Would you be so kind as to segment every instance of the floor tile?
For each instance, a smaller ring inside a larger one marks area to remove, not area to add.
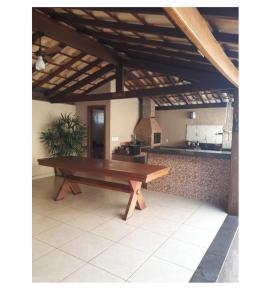
[[[81,268],[70,275],[61,282],[102,282],[121,282],[125,281],[107,272],[89,264],[87,264]]]
[[[84,232],[80,230],[75,228],[68,225],[63,224],[56,227],[36,235],[36,238],[49,244],[53,246],[58,247],[71,240],[77,237],[83,233]]]
[[[47,216],[58,221],[67,222],[76,218],[79,218],[82,214],[83,213],[79,211],[68,207],[60,207],[62,208],[57,208],[46,213],[46,217]]]
[[[106,203],[101,206],[95,210],[95,214],[108,218],[112,218],[116,217],[121,218],[124,213],[126,208],[126,204],[118,203],[114,202],[116,203]]]
[[[190,279],[193,274],[193,271],[187,269],[154,257],[152,257],[129,278],[130,282],[173,282],[188,283]]]
[[[212,231],[217,231],[220,227],[224,221],[227,215],[225,212],[218,208],[210,204],[204,204],[189,218],[185,221],[185,224],[190,225],[196,226],[200,228],[205,229]]]
[[[106,249],[112,245],[113,245],[113,242],[91,233],[86,233],[67,243],[60,247],[63,251],[73,255],[83,260],[88,261]]]
[[[56,249],[52,251],[38,259],[33,262],[32,277],[33,282],[56,282],[61,280],[82,266],[85,263],[76,258]]]
[[[194,211],[191,209],[187,209],[181,208],[177,210],[173,208],[166,207],[162,207],[157,205],[156,206],[150,207],[148,211],[148,209],[146,209],[146,212],[148,212],[152,215],[159,218],[171,221],[172,222],[176,222],[178,223],[186,221],[188,217],[192,216],[191,215]]]
[[[81,213],[79,217],[76,217],[72,219],[67,220],[65,223],[83,230],[87,231],[91,230],[104,223],[109,220],[107,218],[97,215],[96,215],[93,213]]]
[[[167,237],[162,235],[157,234],[143,229],[136,229],[136,230],[130,233],[120,240],[119,243],[148,253],[151,253],[155,250],[165,241]]]
[[[81,194],[77,197],[72,199],[69,199],[66,204],[68,207],[76,209],[82,211],[86,213],[90,213],[94,212],[97,208],[101,207],[103,203],[102,203],[93,197],[95,196],[91,195],[91,198],[93,199],[88,199]]]
[[[191,244],[172,239],[169,239],[164,245],[163,244],[154,255],[159,258],[164,259],[172,263],[174,263],[194,271],[199,264],[207,249],[202,247],[195,246]]]
[[[47,217],[35,214],[33,214],[32,219],[32,235],[34,236],[44,231],[48,230],[57,226],[61,225],[61,223],[57,221]]]
[[[129,233],[135,229],[135,227],[122,223],[115,221],[107,221],[107,222],[97,227],[94,230],[90,231],[105,238],[109,239],[113,241],[117,241],[119,240]]]
[[[135,210],[133,216],[126,221],[121,219],[128,201],[128,194],[82,185],[82,192],[79,196],[68,192],[63,201],[52,201],[63,179],[58,177],[49,177],[33,181],[33,203],[32,207],[33,217],[33,280],[55,282],[59,281],[68,282],[117,282],[121,281],[132,282],[188,282],[192,272],[198,265],[226,216],[225,212],[211,204],[196,200],[143,189],[143,194],[146,202],[147,208],[141,211]]]
[[[141,251],[136,250],[129,247],[123,246],[119,244],[115,244],[92,260],[89,262],[92,264],[118,276],[124,279],[128,279],[129,276],[148,258],[148,254]]]
[[[43,215],[44,215],[50,211],[54,211],[56,208],[61,207],[61,203],[59,206],[58,202],[56,205],[56,201],[51,201],[53,202],[48,202],[42,203],[35,205],[34,205],[32,209],[33,213],[37,213]]]
[[[51,251],[55,249],[55,248],[52,247],[34,238],[32,240],[32,260],[35,260]]]
[[[196,227],[189,225],[183,224],[174,234],[172,237],[179,240],[208,248],[214,238],[216,233],[208,230],[206,230]]]
[[[151,216],[149,216],[143,223],[141,226],[142,228],[150,231],[156,233],[164,235],[169,236],[175,231],[178,229],[179,225],[178,223],[172,222],[168,220],[166,220]]]

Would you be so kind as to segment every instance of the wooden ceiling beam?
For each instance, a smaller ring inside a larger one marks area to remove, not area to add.
[[[213,108],[226,107],[226,103],[208,103],[204,104],[193,104],[179,105],[165,106],[161,106],[154,108],[157,110],[170,110],[187,109],[192,109],[209,108]]]
[[[112,12],[119,13],[130,13],[154,15],[164,15],[164,12],[162,8],[158,7],[93,7],[89,8],[85,8],[83,9],[94,11]]]
[[[102,44],[108,42],[112,41],[117,41],[131,43],[138,45],[142,45],[162,47],[176,49],[184,51],[196,52],[197,48],[192,44],[175,43],[170,41],[153,40],[142,38],[137,38],[126,36],[116,35],[105,32],[98,32],[90,29],[84,28],[79,29],[84,33],[90,35],[96,39]],[[222,39],[226,42],[234,42],[232,41],[238,42],[238,36],[234,35],[228,35],[224,36],[223,34],[219,33]],[[234,58],[238,58],[238,53],[226,49],[228,57]],[[190,43],[189,41],[186,42]]]
[[[124,81],[125,83],[124,69],[122,63],[120,66],[116,67],[116,92],[120,92],[124,90]]]
[[[213,31],[212,34],[218,42],[224,43],[228,43],[237,44],[239,43],[239,38],[237,34],[224,33],[216,31]]]
[[[50,73],[41,80],[37,81],[36,83],[31,86],[33,87],[40,85],[38,86],[40,86],[45,83],[49,81],[56,76],[57,76],[66,69],[69,68],[76,62],[85,56],[86,54],[81,53],[81,54],[76,57],[75,57],[71,59],[66,63],[65,63],[60,66],[54,71]]]
[[[86,36],[82,35],[68,27],[61,24],[57,22],[51,18],[33,9],[32,12],[32,25],[34,29],[42,32],[46,35],[60,42],[79,50],[97,57],[111,63],[115,65],[119,65],[118,57],[111,52],[102,45],[95,41],[90,39]]]
[[[170,57],[178,57],[195,61],[196,62],[200,62],[209,63],[206,59],[196,53],[195,55],[182,52],[173,51],[157,48],[152,48],[143,46],[140,44],[136,45],[132,45],[123,43],[107,42],[104,41],[103,45],[104,44],[113,47],[114,50],[126,52],[128,50],[133,50],[141,52],[145,52],[150,53],[154,55],[158,54]]]
[[[238,15],[239,15],[238,11],[238,7],[199,7],[198,9],[202,15],[218,17],[224,17],[229,18],[238,19]]]
[[[73,85],[67,88],[63,91],[51,97],[50,99],[54,99],[57,98],[62,97],[67,94],[71,93],[76,90],[88,84],[114,69],[114,66],[112,65],[107,65],[94,73],[89,75],[85,78],[84,79],[79,81]]]
[[[142,89],[111,93],[92,94],[86,95],[79,95],[75,97],[74,95],[58,96],[51,100],[52,103],[71,102],[98,101],[96,100],[106,100],[123,99],[148,97],[174,94],[195,92],[196,91],[214,90],[228,89],[232,89],[232,85],[228,82],[222,81],[214,82],[213,80],[200,84],[194,84],[180,85],[165,87]]]
[[[142,25],[127,23],[111,21],[107,21],[95,19],[88,19],[66,13],[55,13],[54,18],[60,21],[66,22],[66,23],[76,27],[76,26],[80,25],[91,26],[102,28],[115,29],[127,31],[136,32],[146,33],[160,35],[170,36],[171,37],[187,39],[186,35],[181,31],[177,28],[172,28],[159,26],[147,25]],[[214,35],[220,42],[238,43],[238,35],[226,33],[215,32]]]
[[[154,34],[167,35],[177,37],[182,37],[186,38],[184,34],[177,28],[173,28],[157,26],[149,25],[142,25],[127,23],[111,21],[107,21],[95,19],[90,19],[84,18],[66,13],[57,13],[59,14],[54,14],[54,18],[60,21],[66,22],[72,25],[82,25],[99,27],[113,29],[123,30],[127,31],[147,33]]]
[[[239,86],[238,79],[238,70],[233,64],[227,56],[220,45],[211,32],[209,28],[207,23],[196,8],[185,7],[183,8],[173,8],[169,7],[164,9],[168,15],[175,23],[187,36],[190,40],[211,63],[218,71],[237,87]]]
[[[213,72],[209,69],[205,71],[205,66],[204,64],[201,70],[199,64],[195,68],[189,66],[196,65],[191,62],[187,62],[187,65],[180,60],[176,60],[160,57],[155,57],[152,55],[141,55],[138,53],[133,53],[133,57],[127,58],[122,59],[125,66],[137,69],[141,69],[168,75],[173,75],[177,76],[183,80],[192,81],[196,82],[201,80],[207,77],[216,77],[220,73]]]
[[[115,79],[116,79],[116,75],[115,74],[113,75],[108,77],[104,79],[97,84],[84,91],[82,94],[88,94],[93,91],[107,83]]]
[[[42,34],[38,31],[37,31],[33,33],[32,36],[32,42],[33,44],[37,42],[41,35]]]
[[[142,44],[154,46],[169,47],[167,48],[180,49],[177,47],[180,47],[185,50],[189,51],[193,49],[195,50],[195,47],[192,45],[188,45],[191,43],[188,41],[189,44],[182,44],[176,43],[169,41],[165,42],[160,40],[152,40],[143,38],[126,36],[122,35],[117,35],[111,34],[107,32],[100,32],[86,28],[80,28],[80,30],[82,29],[84,33],[94,37],[95,38],[102,42],[104,40],[110,40],[119,41],[138,44]]]
[[[64,86],[68,84],[72,81],[79,77],[81,75],[89,71],[94,67],[95,67],[100,63],[103,61],[100,59],[96,59],[90,63],[72,75],[70,76],[55,87],[52,89],[50,91],[47,95],[49,97],[50,97],[57,92],[57,90]]]

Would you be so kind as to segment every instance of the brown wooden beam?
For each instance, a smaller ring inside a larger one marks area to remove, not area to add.
[[[116,68],[116,92],[122,92],[124,89],[124,80],[125,82],[124,73],[124,69],[122,65],[121,65]]]
[[[191,51],[189,50],[194,50],[196,49],[193,45],[181,44],[170,41],[165,42],[160,40],[153,40],[137,37],[132,37],[121,35],[114,35],[107,32],[99,32],[86,28],[80,28],[84,33],[92,36],[97,39],[98,39],[102,44],[103,40],[108,40],[119,41],[138,44],[143,45],[147,45],[158,46],[176,49],[179,49],[180,47],[184,50]]]
[[[71,93],[76,90],[88,84],[107,73],[113,70],[115,66],[111,65],[107,65],[94,73],[89,75],[85,78],[84,79],[79,81],[73,85],[67,88],[63,91],[59,93],[55,96],[51,97],[51,99],[62,97],[67,94]]]
[[[124,52],[127,52],[127,50],[132,50],[139,52],[151,53],[153,55],[162,55],[170,57],[177,57],[183,59],[188,59],[193,61],[194,62],[198,62],[209,63],[209,61],[208,61],[197,53],[193,54],[183,52],[180,48],[180,51],[175,51],[158,48],[148,47],[140,45],[140,44],[136,45],[132,45],[123,43],[119,43],[104,41],[103,44],[106,45],[113,47],[115,51],[116,50]]]
[[[166,106],[162,106],[156,107],[156,110],[170,110],[187,109],[193,109],[210,108],[214,108],[225,107],[226,105],[226,103],[207,103],[205,104],[194,104],[178,105]]]
[[[238,79],[238,71],[236,68],[227,56],[220,45],[211,32],[209,28],[207,23],[196,8],[185,7],[183,8],[171,8],[169,7],[164,9],[170,18],[174,21],[177,26],[186,34],[189,39],[200,51],[218,70],[224,76],[237,87],[239,86]]]
[[[166,95],[193,92],[197,91],[214,90],[214,91],[223,89],[232,89],[232,85],[230,83],[223,81],[219,81],[215,82],[213,80],[200,84],[194,84],[180,85],[165,87],[142,89],[127,91],[111,93],[107,93],[84,95],[79,95],[75,97],[73,95],[69,95],[62,97],[58,96],[54,97],[51,101],[52,103],[67,102],[80,102],[87,101],[108,100],[121,99],[136,98]]]
[[[238,19],[238,7],[199,7],[198,10],[199,10],[201,14],[208,16],[223,17],[229,18]]]
[[[39,31],[37,31],[33,33],[32,36],[32,42],[33,44],[36,43],[39,38],[40,38],[41,34]]]
[[[119,13],[132,13],[154,15],[164,15],[164,12],[162,8],[158,7],[89,7],[88,8],[84,8],[84,9],[92,11],[114,12]]]
[[[95,56],[111,63],[118,66],[118,57],[116,56],[102,45],[95,41],[90,39],[87,37],[78,33],[70,28],[59,23],[47,16],[33,9],[32,12],[32,25],[34,29],[42,32],[46,35],[56,40],[61,42],[74,48]]]
[[[50,97],[55,94],[60,88],[66,85],[77,78],[81,75],[89,71],[94,67],[98,65],[98,64],[102,62],[102,60],[98,59],[96,59],[90,63],[77,72],[72,75],[52,89],[50,91],[47,95],[49,97]]]
[[[60,21],[67,22],[68,24],[79,25],[84,25],[105,28],[114,29],[137,32],[166,35],[175,37],[186,38],[186,36],[177,28],[162,27],[158,26],[148,25],[142,25],[127,23],[111,21],[107,21],[94,19],[88,19],[80,17],[66,13],[58,13],[54,15],[54,18]]]
[[[32,99],[34,100],[38,100],[49,101],[49,100],[43,92],[39,91],[32,90]]]
[[[33,83],[32,87],[39,86],[40,86],[45,83],[49,81],[56,76],[57,76],[63,71],[71,66],[76,62],[85,56],[87,54],[83,54],[83,53],[79,55],[78,56],[71,59],[66,63],[65,63],[59,67],[54,71],[49,74],[44,78],[43,79],[38,81],[34,84]]]
[[[163,59],[163,63],[159,63],[160,59],[155,60],[155,58],[148,57],[145,55],[139,58],[141,59],[123,58],[123,64],[128,67],[146,70],[169,75],[175,75],[182,79],[184,79],[188,81],[197,82],[206,78],[207,77],[213,77],[217,75],[213,72],[203,71],[192,69],[187,68],[189,67],[182,67],[178,65],[173,66],[172,63],[172,59]],[[137,58],[139,56],[137,53]],[[143,58],[145,56],[145,61]],[[171,63],[169,65],[167,62]]]
[[[93,91],[107,83],[115,79],[116,79],[116,75],[115,74],[113,75],[108,77],[104,79],[97,84],[93,86],[86,90],[81,94],[88,94]]]
[[[111,21],[106,21],[94,19],[88,19],[65,13],[55,13],[54,16],[55,19],[65,22],[74,26],[83,25],[88,25],[96,27],[122,30],[127,31],[138,32],[168,36],[182,38],[186,39],[187,38],[185,34],[177,28],[173,28],[157,26],[149,25],[142,25],[127,23]],[[229,42],[236,43],[236,36],[238,35],[223,33],[216,33],[218,39],[222,42]]]

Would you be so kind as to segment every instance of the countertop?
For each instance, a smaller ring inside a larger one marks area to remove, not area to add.
[[[203,157],[213,158],[230,159],[231,157],[231,151],[227,150],[223,150],[219,151],[215,150],[192,149],[188,149],[175,147],[170,147],[163,146],[159,147],[152,148],[148,147],[142,147],[141,151],[144,152],[152,153],[176,155],[196,156]]]

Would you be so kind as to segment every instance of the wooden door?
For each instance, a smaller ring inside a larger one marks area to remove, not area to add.
[[[105,134],[106,132],[106,106],[104,105],[102,106],[92,106],[88,107],[88,119],[87,117],[88,123],[88,157],[91,158],[98,158],[103,159],[105,158],[106,142]]]

